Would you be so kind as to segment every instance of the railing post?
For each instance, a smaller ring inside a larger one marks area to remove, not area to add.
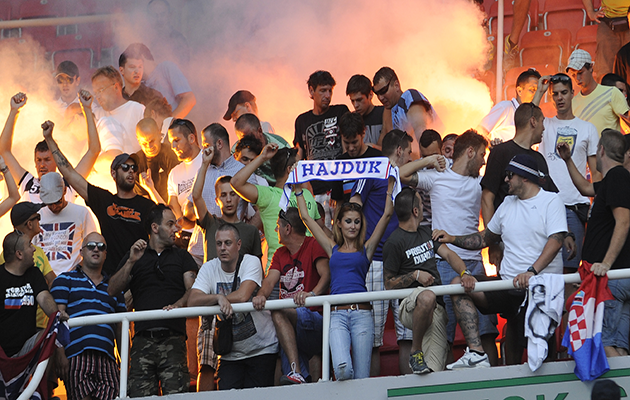
[[[327,301],[323,303],[323,326],[322,349],[322,381],[329,381],[330,373],[330,362],[329,339],[330,328],[331,308],[331,303]]]
[[[128,319],[124,318],[122,321],[122,330],[120,348],[121,361],[120,376],[120,398],[122,399],[127,397],[128,370],[129,366],[129,328],[130,324]]]

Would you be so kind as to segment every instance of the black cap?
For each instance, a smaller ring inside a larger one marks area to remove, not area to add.
[[[246,90],[239,90],[231,97],[228,104],[228,108],[223,118],[223,119],[227,121],[231,119],[231,116],[235,109],[237,105],[247,102],[255,102],[256,98],[252,93]]]
[[[71,61],[63,61],[58,65],[56,70],[55,73],[55,77],[59,76],[60,75],[66,75],[73,78],[79,76],[79,70],[76,64]]]
[[[539,185],[540,185],[540,178],[544,176],[539,172],[537,163],[531,156],[524,154],[518,154],[512,158],[507,167],[506,166],[506,171],[510,171]]]
[[[617,383],[612,380],[608,379],[604,379],[600,380],[597,380],[593,386],[591,396],[591,400],[619,400],[621,397],[621,392],[620,388]]]
[[[112,162],[111,166],[111,170],[114,171],[122,164],[126,163],[127,160],[132,159],[137,164],[135,165],[139,165],[139,159],[137,155],[136,154],[132,154],[122,153],[115,157],[115,158]]]
[[[41,203],[37,204],[30,202],[20,202],[14,206],[11,210],[10,216],[11,222],[14,228],[19,226],[26,222],[30,217],[38,212],[38,211],[46,205]]]

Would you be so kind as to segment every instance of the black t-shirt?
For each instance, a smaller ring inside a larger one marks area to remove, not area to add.
[[[332,190],[331,197],[334,200],[341,201],[342,200],[346,202],[350,200],[352,190],[355,184],[356,180],[345,180],[341,181],[335,181],[331,182],[332,186]],[[361,155],[355,158],[363,158],[382,157],[383,155],[381,151],[370,146],[368,146],[366,151]],[[352,159],[347,152],[341,155],[338,159],[343,160],[347,160]]]
[[[630,44],[625,44],[627,45],[622,46],[616,55],[614,61],[613,72],[623,78],[627,83],[630,78]]]
[[[293,144],[302,148],[304,152],[304,159],[311,160],[336,160],[342,153],[342,147],[341,136],[339,132],[338,123],[340,116],[349,111],[346,105],[331,105],[327,111],[321,115],[315,115],[312,110],[305,112],[297,117],[295,123],[295,132]],[[332,189],[330,182],[326,182],[314,180],[311,183],[315,195],[324,193]]]
[[[366,127],[366,134],[364,140],[365,143],[372,143],[376,144],[380,136],[382,129],[383,122],[383,118],[384,106],[375,106],[372,111],[363,117],[363,121]]]
[[[106,273],[111,276],[115,273],[121,259],[138,239],[148,240],[148,236],[144,226],[144,218],[155,203],[147,198],[137,195],[130,199],[122,199],[106,190],[88,183],[88,199],[86,203],[94,213],[98,219],[102,234],[107,242],[107,256],[103,268]]]
[[[14,275],[7,271],[4,263],[0,267],[0,299],[2,299],[3,308],[0,312],[0,346],[9,358],[19,352],[26,341],[36,333],[37,329],[36,324],[37,305],[36,297],[43,291],[49,290],[47,284],[41,271],[35,267],[30,268],[21,276]]]
[[[160,152],[154,158],[147,158],[143,151],[139,151],[135,153],[139,159],[139,169],[134,192],[145,197],[149,198],[149,194],[139,183],[139,173],[145,172],[150,169],[153,182],[156,189],[164,201],[168,202],[168,175],[173,168],[181,162],[171,148],[170,143],[166,140],[161,146]]]
[[[186,271],[198,271],[197,265],[191,255],[185,250],[173,246],[165,249],[158,255],[156,251],[147,247],[143,255],[132,267],[129,287],[133,297],[135,310],[140,311],[161,309],[166,306],[176,303],[186,292],[183,276]],[[186,318],[168,319],[135,322],[135,332],[154,328],[167,328],[184,335],[186,334]],[[129,251],[119,263],[118,269],[122,268],[129,257]]]
[[[257,257],[262,258],[261,240],[259,230],[254,226],[241,221],[233,224],[239,232],[241,243],[240,254],[249,254]],[[203,233],[205,249],[205,262],[217,257],[216,244],[215,237],[217,228],[224,223],[223,220],[207,212],[203,219],[197,220],[197,224],[201,229]]]
[[[505,179],[506,175],[505,170],[507,166],[513,157],[519,154],[526,154],[536,160],[538,165],[538,170],[546,176],[540,180],[541,188],[546,191],[557,193],[558,190],[550,176],[547,164],[543,155],[538,152],[531,149],[526,149],[521,147],[512,140],[510,140],[494,147],[490,153],[487,162],[485,174],[481,182],[482,188],[490,191],[495,194],[494,206],[496,210],[508,194],[509,187]]]
[[[619,207],[630,209],[630,173],[622,166],[618,166],[609,170],[603,180],[594,184],[596,195],[591,211],[587,226],[582,253],[582,259],[590,263],[602,262],[610,244],[615,226],[615,221],[612,209]],[[630,267],[630,234],[611,268],[615,269],[626,268]]]
[[[399,227],[389,236],[383,247],[383,268],[398,276],[407,274],[413,271],[420,270],[428,272],[435,278],[434,285],[441,285],[441,281],[436,262],[435,255],[441,243],[432,240],[431,227],[420,225],[415,233],[404,230]],[[419,282],[415,281],[411,287],[416,287],[420,286]]]

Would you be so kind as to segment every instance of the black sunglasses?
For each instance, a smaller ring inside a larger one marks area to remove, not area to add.
[[[127,172],[131,169],[134,172],[138,172],[138,166],[135,164],[128,164],[124,163],[119,165],[123,172]]]
[[[511,178],[516,174],[512,171],[506,171],[506,176],[508,179],[509,180],[513,179]]]
[[[285,221],[289,224],[291,224],[291,223],[288,219],[285,211],[284,210],[280,210],[278,215],[280,219],[281,219]]]
[[[36,220],[40,221],[41,219],[41,215],[39,214],[37,214],[27,220],[27,222],[32,222],[30,221]]]
[[[160,269],[159,260],[154,267],[154,269],[156,273],[159,280],[165,280],[165,275],[161,268]]]
[[[105,243],[99,242],[90,241],[82,248],[86,248],[90,251],[94,251],[92,250],[98,249],[98,251],[103,252],[107,250],[107,246]]]
[[[66,77],[68,78],[61,77],[57,77],[56,80],[58,84],[62,84],[66,83],[70,84],[74,83],[75,79],[74,77]]]
[[[384,87],[383,87],[377,91],[373,85],[372,89],[373,91],[377,96],[381,96],[385,94],[386,94],[389,89],[390,83],[392,82],[393,78],[391,78]]]
[[[169,127],[169,130],[172,129],[177,126],[182,126],[186,128],[191,134],[195,134],[196,136],[196,130],[193,124],[189,120],[185,119],[178,118],[178,119],[173,120]]]

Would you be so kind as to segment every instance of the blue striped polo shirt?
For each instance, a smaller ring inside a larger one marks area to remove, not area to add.
[[[74,270],[62,273],[54,281],[50,292],[57,304],[66,305],[66,312],[71,318],[83,316],[107,314],[126,311],[124,299],[122,291],[116,298],[108,295],[108,276],[104,275],[103,281],[96,286],[78,265]],[[94,350],[104,352],[115,360],[114,351],[115,326],[111,324],[81,326],[70,328],[70,342],[65,351],[68,358],[74,357],[86,350]]]

